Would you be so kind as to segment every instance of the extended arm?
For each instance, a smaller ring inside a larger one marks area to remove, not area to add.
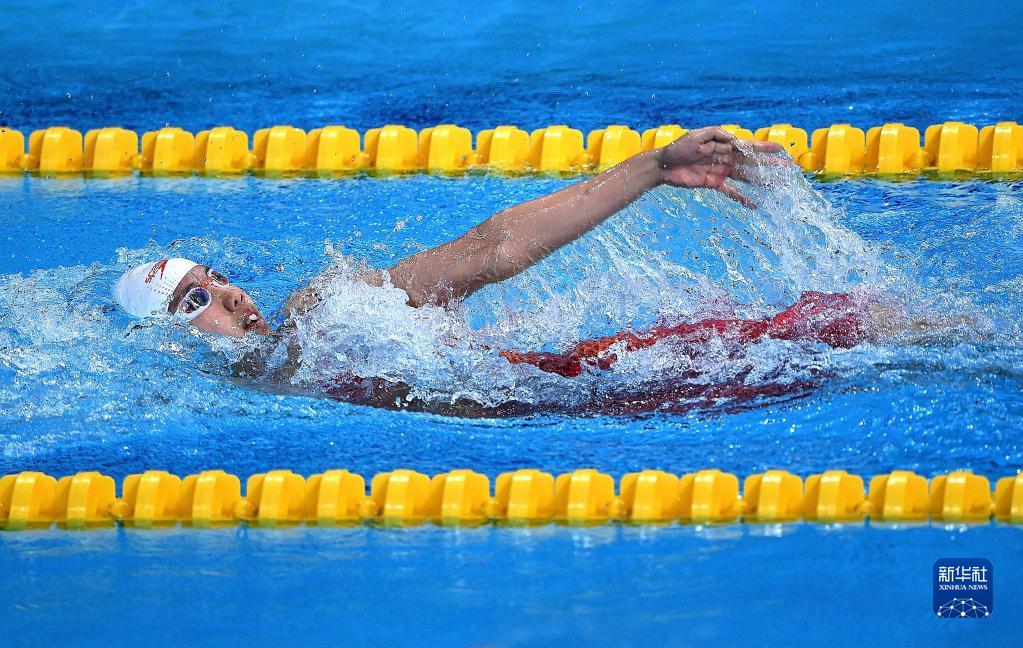
[[[429,303],[440,305],[469,295],[486,285],[514,276],[592,229],[651,189],[663,183],[675,186],[713,188],[746,205],[753,206],[747,198],[725,183],[726,178],[744,178],[741,165],[750,162],[750,152],[778,152],[779,145],[759,142],[747,143],[744,150],[738,146],[734,137],[718,127],[694,131],[666,147],[637,155],[604,172],[554,193],[507,209],[487,219],[457,239],[403,260],[388,270],[393,284],[409,293],[409,305],[418,306]]]

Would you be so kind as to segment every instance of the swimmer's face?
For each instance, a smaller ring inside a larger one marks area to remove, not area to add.
[[[248,333],[263,335],[271,332],[263,316],[246,292],[239,287],[216,276],[211,275],[209,267],[200,265],[195,267],[181,279],[172,296],[168,309],[172,314],[177,312],[182,302],[194,288],[200,287],[209,292],[210,298],[209,305],[197,316],[189,323],[202,331],[234,337],[241,337]]]

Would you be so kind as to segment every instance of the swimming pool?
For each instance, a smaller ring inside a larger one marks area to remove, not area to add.
[[[0,178],[0,200],[6,224],[0,260],[0,475],[34,468],[57,476],[93,468],[117,478],[156,467],[182,475],[219,467],[243,476],[282,466],[306,475],[339,466],[368,475],[400,467],[432,474],[467,466],[490,475],[530,465],[558,474],[589,465],[616,476],[648,467],[680,473],[713,466],[742,475],[780,467],[803,476],[835,467],[866,476],[906,467],[928,476],[964,467],[994,479],[1017,473],[1022,462],[1019,317],[1023,185],[1017,182],[848,180],[807,184],[791,177],[770,189],[771,209],[751,215],[710,197],[661,190],[506,290],[491,290],[466,304],[465,320],[504,342],[544,346],[651,321],[659,313],[691,314],[719,292],[698,279],[708,275],[742,307],[758,313],[810,289],[841,290],[867,281],[925,311],[967,313],[978,323],[922,344],[893,344],[830,352],[763,344],[744,358],[763,376],[826,375],[812,389],[733,407],[726,403],[642,416],[564,415],[471,419],[363,408],[307,394],[272,393],[230,380],[222,350],[180,329],[133,328],[108,299],[109,284],[126,265],[169,250],[202,258],[223,269],[272,313],[294,287],[328,263],[327,245],[381,266],[455,235],[497,209],[566,185],[564,179],[417,176],[402,179],[124,178],[109,180]],[[865,127],[897,120],[919,127],[953,118],[979,124],[1018,118],[1020,10],[1008,7],[976,11],[949,27],[932,3],[856,11],[840,20],[819,7],[812,22],[799,6],[670,9],[557,6],[549,19],[455,3],[427,11],[381,3],[283,12],[266,2],[240,12],[143,4],[74,14],[57,1],[41,9],[58,18],[45,34],[35,24],[40,9],[7,9],[8,70],[0,79],[0,119],[26,131],[64,122],[81,130],[112,122],[141,131],[172,122],[193,130],[224,122],[249,131],[283,121],[309,128],[340,121],[361,129],[393,122],[420,128],[451,121],[476,130],[505,122],[528,128],[563,122],[584,130],[615,124],[794,122],[808,128],[849,121]],[[113,530],[0,533],[0,617],[15,643],[58,639],[105,643],[113,620],[133,623],[133,639],[329,643],[535,643],[571,637],[597,643],[743,641],[755,627],[758,639],[819,642],[1003,640],[1019,632],[1020,528],[997,525],[894,528],[793,526],[534,528]],[[981,623],[932,619],[930,569],[943,556],[986,556],[998,571],[995,615]],[[560,399],[577,396],[577,387],[501,381],[497,364],[470,387],[495,398],[517,388]],[[414,369],[424,389],[445,394],[475,366],[469,356]],[[435,349],[420,340],[375,356],[396,363]],[[653,365],[638,363],[619,375],[635,381]],[[979,38],[988,45],[983,57],[965,44]],[[862,44],[882,27],[892,36]]]

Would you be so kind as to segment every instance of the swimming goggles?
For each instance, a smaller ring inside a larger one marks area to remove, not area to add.
[[[212,269],[207,269],[204,279],[200,284],[189,289],[181,299],[175,312],[177,316],[187,321],[191,321],[203,313],[212,302],[212,295],[209,289],[210,284],[224,289],[230,284],[229,280],[222,274]]]

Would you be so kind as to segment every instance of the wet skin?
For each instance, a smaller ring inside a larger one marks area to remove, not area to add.
[[[172,296],[168,309],[172,314],[176,313],[183,299],[191,288],[200,286],[209,291],[211,298],[209,306],[198,316],[191,320],[190,324],[202,331],[234,337],[240,337],[248,333],[264,335],[272,333],[264,317],[247,293],[238,286],[232,283],[222,286],[211,280],[209,267],[200,265],[195,267],[181,279]]]

